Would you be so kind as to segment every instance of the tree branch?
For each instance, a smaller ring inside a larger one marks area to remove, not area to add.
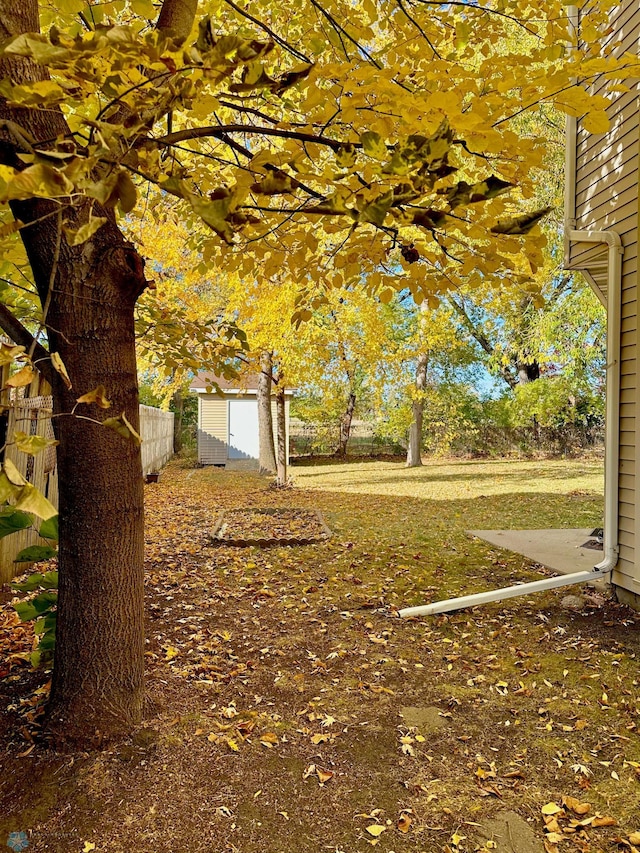
[[[262,21],[252,15],[247,11],[239,6],[231,0],[225,0],[225,2],[239,14],[252,22],[268,34],[271,39],[290,53],[296,58],[304,62],[310,63],[311,61],[305,54],[299,51],[276,33]]]
[[[291,131],[278,128],[236,124],[231,125],[209,126],[193,128],[188,128],[149,140],[167,146],[193,139],[213,137],[228,143],[228,139],[224,138],[230,133],[239,133],[269,136],[286,139],[293,139],[307,143],[313,143],[326,146],[338,151],[344,143],[324,136],[297,131]],[[353,147],[362,148],[361,142],[352,142]]]

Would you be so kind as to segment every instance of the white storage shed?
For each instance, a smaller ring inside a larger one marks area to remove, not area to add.
[[[234,382],[209,374],[198,374],[189,388],[199,396],[197,441],[199,462],[208,465],[225,466],[235,463],[257,463],[259,456],[258,412],[257,397],[257,375],[249,374]],[[285,393],[285,404],[287,439],[287,464],[288,457],[289,419],[290,401],[294,391],[288,389]],[[275,436],[276,420],[276,403],[272,397],[271,407]],[[215,393],[214,382],[220,389],[220,393]]]

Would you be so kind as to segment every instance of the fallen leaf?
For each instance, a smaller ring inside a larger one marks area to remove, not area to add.
[[[96,849],[96,844],[86,841],[84,843],[83,849],[83,853],[90,853]]]
[[[581,815],[585,815],[589,813],[591,807],[589,803],[583,803],[571,796],[563,796],[562,801],[563,805],[565,806],[575,813]]]
[[[318,778],[321,784],[323,784],[329,781],[333,778],[335,774],[333,771],[325,770],[317,766],[316,773]]]
[[[315,733],[311,738],[311,742],[315,745],[322,744],[322,743],[331,742],[335,739],[335,735],[327,733]]]
[[[564,840],[564,837],[562,833],[552,832],[547,834],[546,838],[548,842],[552,844],[556,844]]]
[[[592,823],[593,827],[600,827],[617,826],[617,821],[613,817],[609,816],[604,816],[596,815]]]
[[[563,811],[562,807],[555,803],[551,802],[542,806],[541,811],[543,815],[554,815],[559,813]]]
[[[386,827],[380,824],[374,824],[365,828],[367,832],[374,837],[379,837],[385,830],[386,832]]]
[[[408,813],[403,812],[398,820],[397,825],[398,830],[404,833],[408,833],[413,822],[412,818]]]

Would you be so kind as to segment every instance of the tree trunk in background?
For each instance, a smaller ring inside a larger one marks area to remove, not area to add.
[[[517,364],[518,385],[522,385],[530,383],[540,378],[540,364],[536,361],[529,363],[523,363],[521,362]]]
[[[177,454],[181,452],[183,444],[183,425],[184,403],[184,396],[181,389],[177,389],[174,393],[173,398],[173,406],[175,415],[174,422],[173,451]]]
[[[286,419],[285,391],[281,377],[275,393],[276,403],[277,445],[277,482],[278,486],[286,486],[288,478],[287,469],[287,442]]]
[[[77,413],[99,421],[124,414],[136,430],[139,422],[134,330],[134,304],[145,286],[144,262],[117,227],[113,211],[83,201],[65,209],[64,220],[73,229],[87,222],[90,211],[108,220],[86,243],[72,247],[61,230],[60,206],[42,198],[11,203],[13,216],[30,226],[20,230],[42,306],[49,305],[46,320],[50,351],[59,353],[74,384],[70,391],[48,361],[41,365],[52,377],[59,478],[59,593],[56,648],[47,724],[57,743],[85,748],[129,732],[141,721],[143,701],[144,640],[143,631],[143,484],[139,445],[98,424],[69,415],[78,397],[103,384],[113,405],[106,413],[94,404],[82,404]],[[44,149],[70,132],[60,111],[13,108],[0,97],[0,119],[16,122],[34,138],[34,147]],[[36,0],[0,0],[0,38],[39,30]],[[0,76],[10,76],[16,82],[46,79],[46,72],[22,57],[6,57],[0,61]],[[0,129],[0,163],[23,169],[20,142],[4,127]]]
[[[277,469],[274,445],[274,434],[271,404],[272,376],[273,366],[271,352],[262,352],[260,359],[260,371],[258,375],[257,395],[259,440],[259,471],[263,474],[271,474],[276,473]]]
[[[352,423],[356,402],[356,394],[352,391],[349,395],[346,408],[340,422],[340,426],[339,443],[335,455],[342,458],[346,457],[347,453],[347,447],[350,436]]]
[[[426,388],[428,357],[427,353],[420,353],[417,360],[415,384],[416,394],[412,401],[412,421],[409,432],[406,467],[418,467],[422,465],[421,453],[424,406],[424,392]]]

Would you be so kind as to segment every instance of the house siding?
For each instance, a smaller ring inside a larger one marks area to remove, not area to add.
[[[228,399],[213,395],[204,394],[199,396],[198,438],[198,458],[201,463],[205,464],[222,465],[226,464],[228,456]]]
[[[638,148],[639,131],[638,84],[634,79],[626,81],[629,92],[608,92],[608,81],[602,76],[593,83],[591,91],[609,97],[608,114],[611,126],[607,134],[591,135],[585,131],[578,120],[576,133],[575,218],[568,226],[578,230],[615,231],[620,235],[624,251],[622,267],[620,424],[619,481],[618,498],[620,561],[613,577],[614,582],[633,592],[639,592],[640,571],[635,564],[635,544],[640,538],[640,518],[636,511],[637,487],[640,483],[640,460],[636,451],[636,426],[640,417],[640,398],[637,387],[638,359],[637,344]],[[640,30],[640,5],[637,0],[621,0],[612,13],[611,30],[603,41],[603,51],[611,47],[617,56],[627,52],[637,53]],[[607,299],[606,246],[575,242],[568,245],[567,268],[584,271],[591,284]]]

